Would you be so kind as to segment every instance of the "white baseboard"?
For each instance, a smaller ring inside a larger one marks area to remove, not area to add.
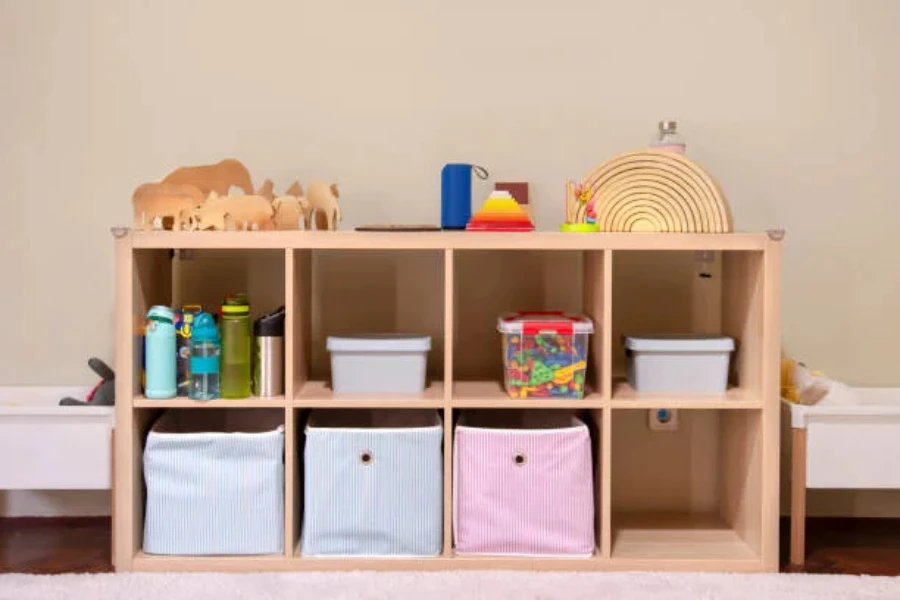
[[[84,517],[107,516],[111,515],[110,506],[110,492],[105,490],[58,490],[36,491],[20,491],[0,491],[0,517]]]

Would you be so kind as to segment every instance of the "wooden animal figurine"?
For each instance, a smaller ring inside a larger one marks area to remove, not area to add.
[[[298,181],[294,181],[283,196],[277,197],[273,201],[275,228],[279,230],[298,230],[302,220],[304,230],[312,229],[311,218],[312,209],[309,202],[303,195],[303,190]]]
[[[306,196],[316,217],[316,229],[320,229],[335,230],[337,224],[342,218],[338,202],[339,193],[337,184],[330,184],[320,180],[311,183]]]
[[[298,181],[294,181],[290,187],[286,190],[285,195],[290,196],[299,197],[303,197],[303,191]]]
[[[274,200],[275,196],[274,191],[274,185],[272,181],[268,179],[266,179],[261,187],[256,191],[256,195],[261,196],[269,200],[270,202]]]
[[[311,206],[306,198],[288,195],[278,197],[273,201],[275,229],[282,230],[299,230],[301,220],[303,224],[303,229],[308,230],[311,228],[310,215],[311,217]]]
[[[184,184],[158,183],[147,183],[136,188],[133,194],[134,226],[136,230],[147,230],[155,228],[154,222],[157,218],[162,221],[168,218],[172,219],[172,230],[176,231],[188,227],[192,213],[205,202],[205,197],[196,186]]]
[[[178,168],[163,179],[163,183],[192,185],[198,188],[205,198],[213,191],[220,196],[227,195],[232,186],[239,187],[246,195],[252,195],[254,192],[250,175],[246,167],[239,160],[229,158],[212,165],[192,166]]]
[[[220,196],[215,192],[211,192],[206,202],[195,210],[192,216],[192,229],[235,230],[274,230],[274,223],[272,219],[274,213],[273,204],[263,197],[255,195],[239,196]]]

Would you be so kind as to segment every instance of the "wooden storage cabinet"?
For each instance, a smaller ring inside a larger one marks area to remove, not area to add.
[[[116,239],[117,395],[115,554],[117,570],[473,569],[634,570],[777,571],[778,525],[780,243],[765,234],[662,234],[262,232],[129,232]],[[436,558],[306,558],[296,553],[302,520],[302,431],[311,408],[433,408],[443,415],[443,553]],[[141,551],[144,491],[140,457],[148,428],[160,410],[194,407],[263,408],[285,411],[285,551],[283,556],[148,556]],[[457,555],[453,547],[452,492],[453,427],[462,409],[574,410],[590,427],[593,456],[596,549],[591,557],[554,558]],[[255,314],[286,304],[285,397],[208,401],[142,399],[140,392],[140,326],[149,305],[195,302],[214,307],[228,291],[247,291]],[[560,310],[586,314],[593,320],[584,399],[508,398],[503,388],[499,314],[525,310]],[[737,341],[728,391],[723,395],[637,394],[627,385],[622,335],[664,332],[722,333]],[[326,336],[367,332],[425,333],[432,337],[425,392],[415,397],[335,396],[330,389]],[[677,431],[649,431],[648,410],[678,409]]]

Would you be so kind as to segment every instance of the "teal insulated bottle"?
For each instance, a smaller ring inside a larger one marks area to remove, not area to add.
[[[159,399],[175,398],[177,392],[176,375],[176,334],[174,322],[174,312],[167,306],[153,306],[148,312],[147,316],[145,340],[145,368],[146,372],[145,393],[146,398]]]

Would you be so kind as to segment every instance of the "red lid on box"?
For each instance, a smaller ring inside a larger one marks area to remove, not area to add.
[[[505,334],[522,334],[527,335],[550,334],[568,335],[593,333],[593,324],[589,317],[556,311],[533,311],[529,312],[522,312],[501,316],[498,320],[498,331]]]

